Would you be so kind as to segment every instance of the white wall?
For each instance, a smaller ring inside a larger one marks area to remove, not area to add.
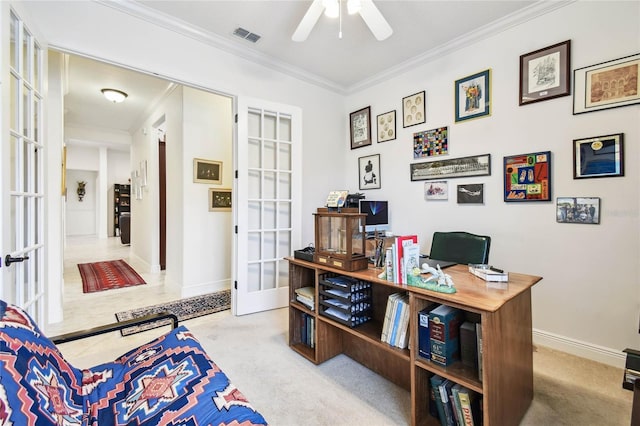
[[[571,96],[518,107],[519,55],[571,39],[572,70],[640,52],[640,2],[576,2],[559,10],[452,53],[349,97],[343,115],[370,104],[373,116],[394,109],[398,112],[398,139],[352,151],[344,148],[349,174],[346,187],[358,188],[357,157],[381,153],[381,189],[365,191],[368,199],[389,199],[394,233],[418,233],[423,251],[428,253],[433,231],[462,230],[492,236],[490,262],[507,270],[539,275],[544,278],[532,291],[534,337],[537,342],[598,360],[622,365],[621,349],[640,347],[638,328],[640,305],[638,278],[640,274],[639,172],[640,105],[573,116]],[[601,198],[601,225],[556,224],[555,202],[504,203],[503,198],[503,156],[547,150],[552,151],[552,196],[592,196]],[[449,201],[424,201],[424,182],[410,182],[409,163],[428,160],[413,160],[412,132],[449,126],[449,158],[490,153],[492,157],[492,176],[449,179]],[[572,139],[603,135],[625,133],[625,177],[574,180],[572,172]],[[454,119],[453,81],[488,68],[492,70],[492,116],[456,124]],[[427,123],[402,129],[401,98],[426,89]],[[485,205],[456,205],[456,184],[484,183]]]
[[[93,56],[195,85],[236,95],[246,95],[299,106],[303,111],[304,169],[303,243],[313,241],[312,211],[323,204],[329,190],[344,187],[357,188],[357,157],[378,152],[382,155],[382,190],[368,191],[367,198],[388,198],[392,204],[392,219],[396,232],[417,232],[426,244],[435,229],[465,229],[493,236],[492,262],[507,269],[544,275],[544,280],[533,289],[535,338],[546,338],[546,342],[558,341],[565,349],[578,350],[595,359],[619,355],[622,348],[640,346],[637,331],[639,306],[638,279],[638,175],[633,165],[638,163],[638,106],[571,116],[571,97],[517,107],[518,55],[567,39],[573,39],[573,69],[638,52],[638,2],[577,2],[450,55],[347,98],[343,97],[244,60],[197,41],[94,2],[35,2],[25,4],[50,44],[58,48]],[[486,205],[459,207],[451,201],[441,204],[426,204],[422,197],[422,183],[409,183],[410,133],[399,127],[399,140],[352,151],[348,150],[348,112],[371,104],[373,115],[400,107],[400,98],[422,89],[427,90],[427,129],[446,124],[451,128],[451,157],[491,152],[495,169],[491,177],[459,180],[485,183]],[[601,226],[556,225],[553,203],[503,204],[500,159],[505,155],[547,149],[554,153],[554,195],[590,195],[603,197]],[[571,180],[570,151],[571,139],[623,131],[627,140],[627,177],[621,178]],[[453,80],[487,68],[493,68],[493,116],[462,124],[453,124]],[[592,265],[606,265],[611,271],[595,270]],[[398,146],[403,143],[407,145],[404,155]]]
[[[233,158],[232,154],[233,108],[231,98],[184,87],[183,167],[182,180],[184,193],[183,222],[184,256],[183,295],[188,296],[214,291],[230,287],[232,272],[232,253],[233,221],[232,212],[208,212],[209,188],[233,188]],[[222,183],[218,185],[211,185],[193,182],[193,158],[222,161]]]
[[[96,191],[97,185],[97,172],[93,171],[67,169],[67,183],[66,220],[65,228],[67,236],[74,236],[97,235],[97,207],[98,199]],[[77,194],[78,182],[85,181],[85,195],[81,202]]]

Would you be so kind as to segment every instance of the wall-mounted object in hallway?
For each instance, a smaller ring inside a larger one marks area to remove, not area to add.
[[[77,189],[77,193],[79,201],[82,202],[86,192],[85,186],[86,188],[86,181],[77,181],[78,185]]]

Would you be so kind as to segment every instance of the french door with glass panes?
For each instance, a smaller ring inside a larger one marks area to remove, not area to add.
[[[43,324],[45,309],[44,251],[44,182],[43,177],[44,145],[42,128],[44,103],[42,90],[44,63],[46,56],[46,49],[37,39],[11,3],[1,2],[1,39],[2,47],[0,85],[2,92],[0,131],[2,141],[0,167],[2,179],[2,192],[0,218],[2,222],[0,244],[1,263],[0,274],[0,298],[8,302],[15,303],[25,308],[37,322]]]
[[[237,141],[235,145],[237,177],[234,184],[236,233],[235,244],[236,257],[232,298],[233,314],[238,315],[288,306],[289,264],[283,257],[292,255],[294,249],[300,247],[301,237],[301,112],[299,108],[246,98],[238,98],[237,109]]]

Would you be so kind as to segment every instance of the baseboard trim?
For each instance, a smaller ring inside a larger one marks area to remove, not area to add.
[[[626,358],[624,352],[586,342],[547,332],[541,330],[533,329],[532,335],[534,344],[544,346],[584,358],[599,362],[619,368],[624,368]]]
[[[217,292],[223,290],[230,289],[230,279],[223,280],[204,283],[181,288],[181,297],[192,297],[202,295],[204,294]]]

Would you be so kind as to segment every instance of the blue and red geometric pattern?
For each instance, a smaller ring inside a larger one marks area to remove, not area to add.
[[[37,326],[24,311],[0,300],[0,424],[27,425],[191,425],[266,425],[266,421],[249,403],[241,392],[231,384],[228,378],[208,356],[193,335],[183,326],[125,354],[114,361],[83,370],[75,368],[67,362],[53,343],[41,333]]]

